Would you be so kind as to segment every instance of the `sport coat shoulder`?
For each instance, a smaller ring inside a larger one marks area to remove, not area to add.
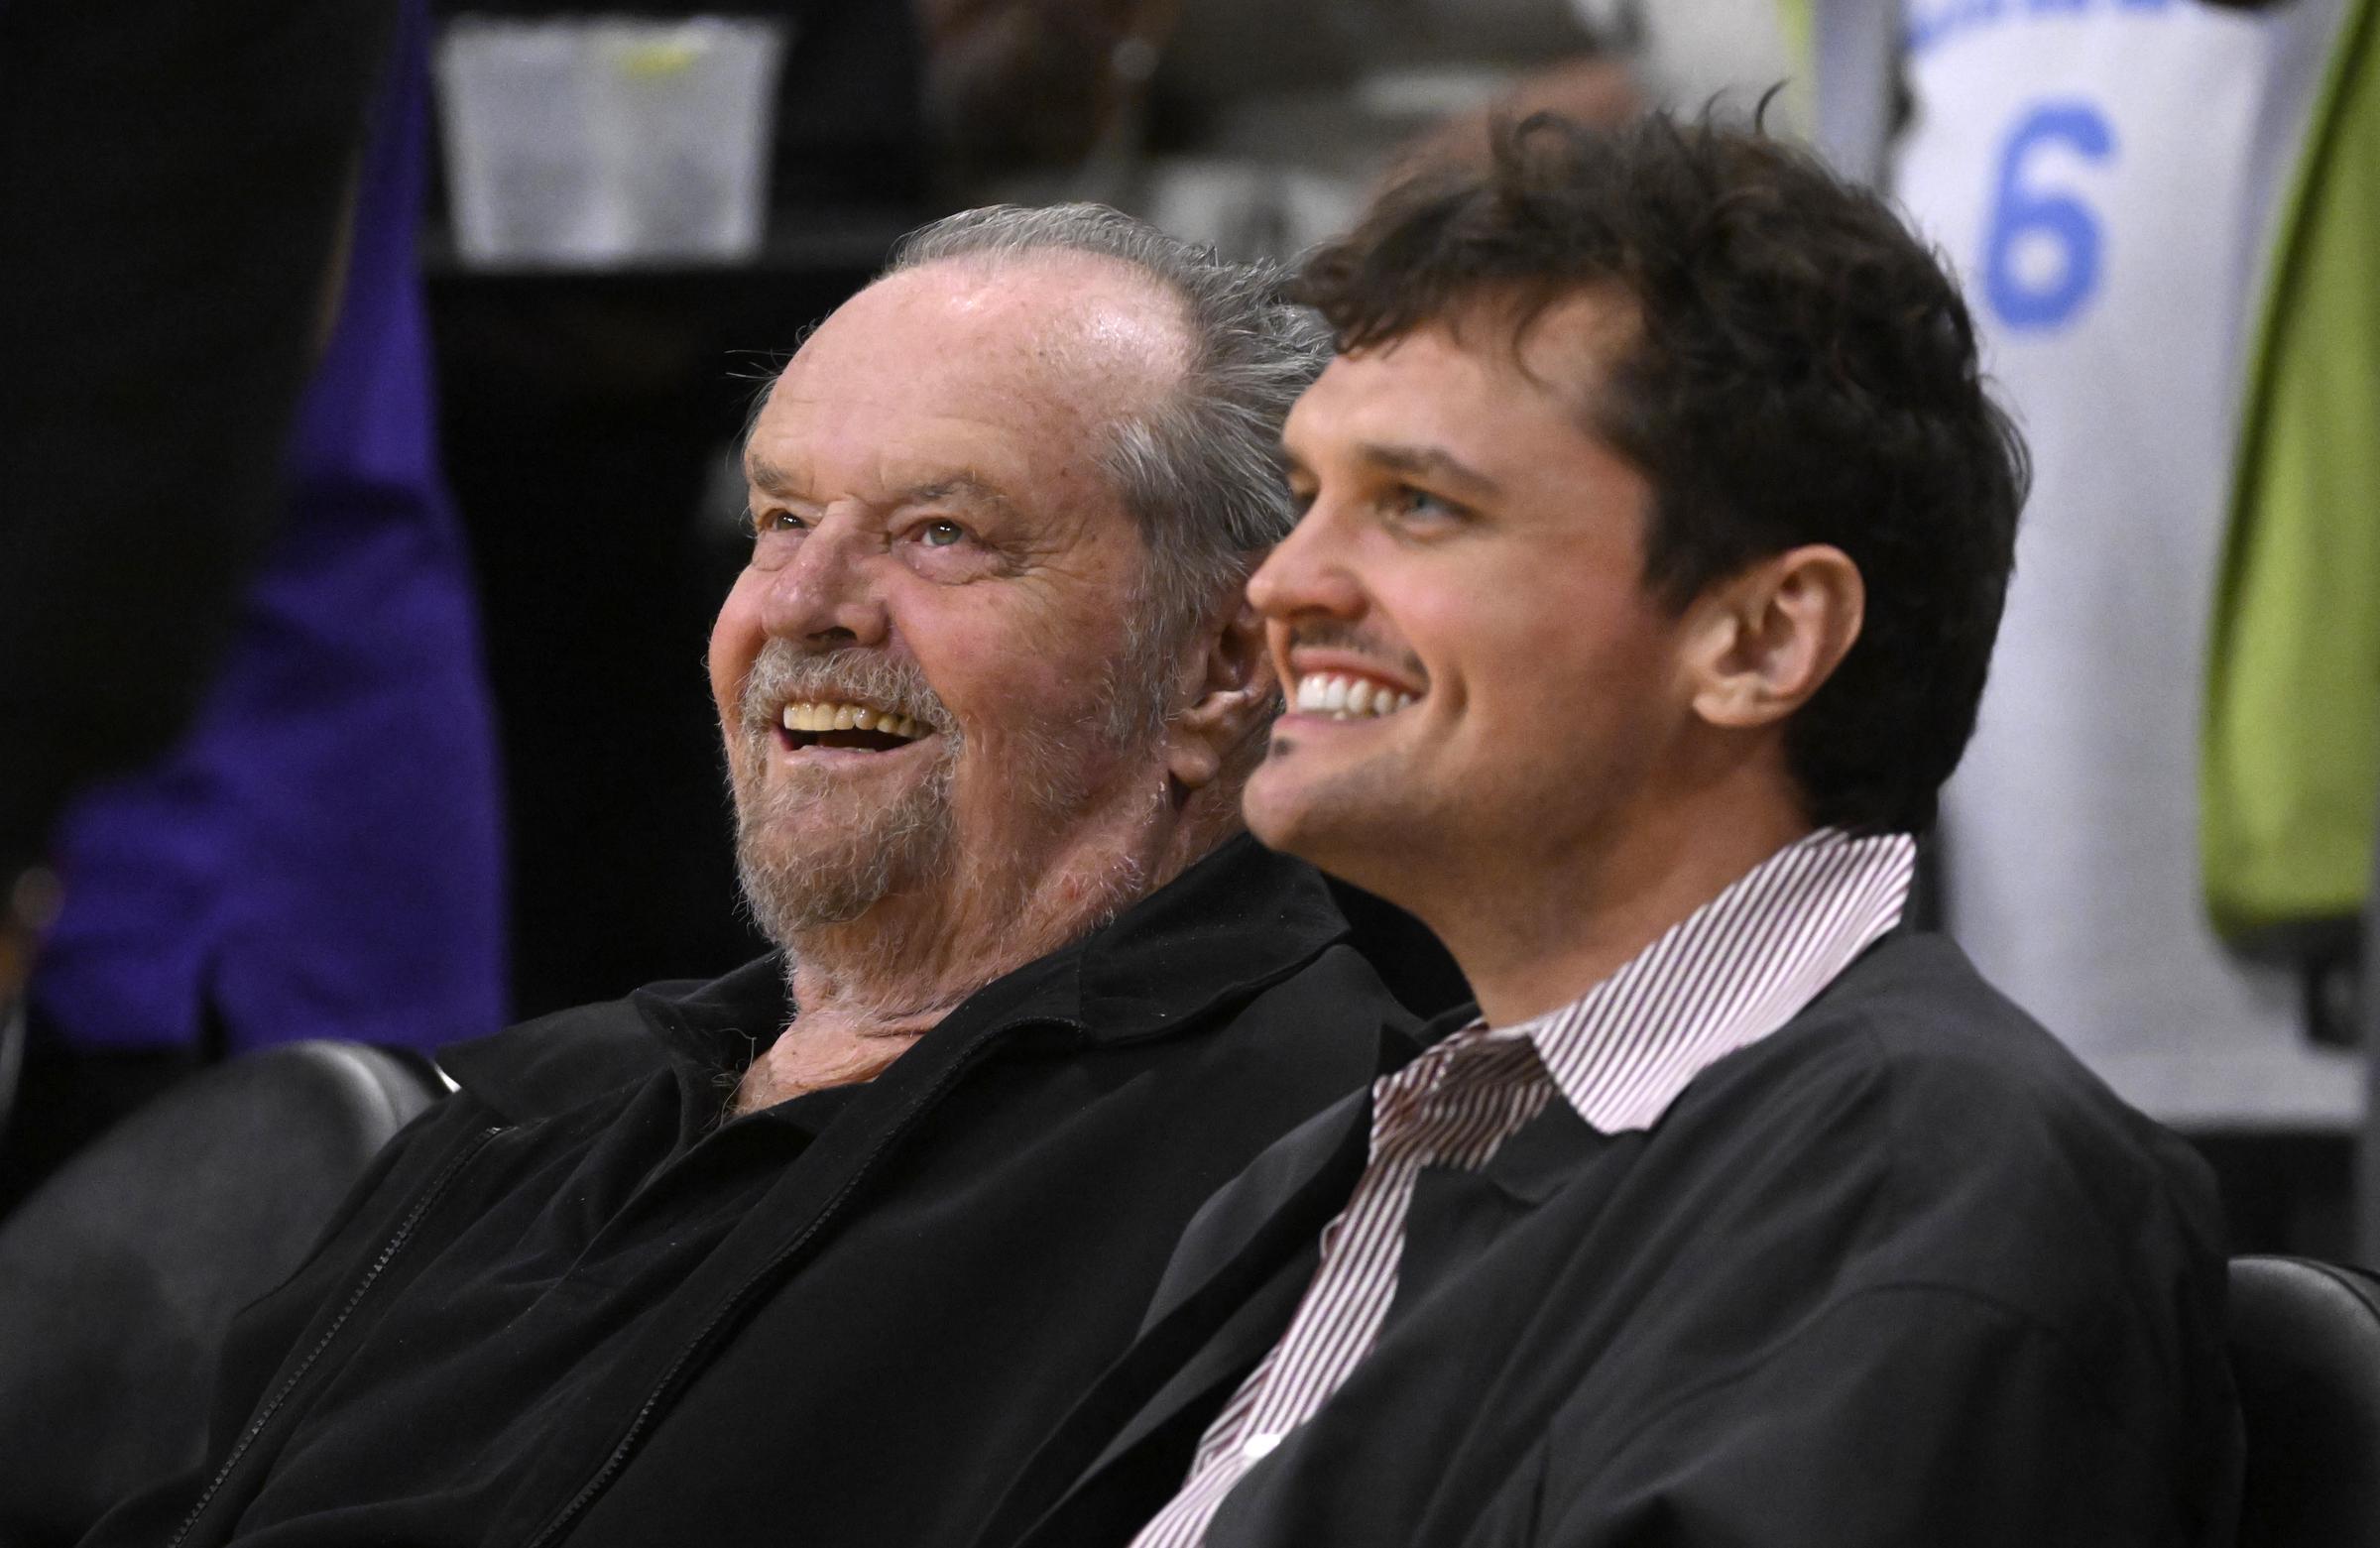
[[[1208,1541],[1253,1548],[1316,1540],[1461,1544],[1755,1541],[1775,1544],[2218,1541],[2237,1461],[2236,1418],[2221,1350],[2221,1242],[2206,1173],[2183,1144],[2120,1102],[1941,938],[1902,930],[1877,943],[1784,1028],[1712,1064],[1649,1131],[1600,1136],[1573,1116],[1581,1158],[1553,1193],[1405,1305],[1333,1402],[1247,1477]],[[1101,1448],[1070,1438],[1085,1469],[1069,1486],[1037,1474],[1043,1509],[1012,1493],[984,1544],[1124,1544],[1179,1487],[1198,1433],[1288,1323],[1316,1254],[1273,1248],[1273,1277],[1248,1276],[1241,1253],[1274,1230],[1318,1233],[1353,1188],[1366,1131],[1358,1105],[1344,1103],[1271,1148],[1203,1210],[1184,1239],[1142,1341],[1111,1372],[1147,1392]],[[1206,1308],[1204,1342],[1184,1338],[1184,1311],[1235,1280],[1246,1288],[1236,1316]]]

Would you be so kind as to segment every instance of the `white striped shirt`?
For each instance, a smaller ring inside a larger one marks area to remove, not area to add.
[[[1478,1171],[1558,1093],[1590,1125],[1606,1134],[1650,1128],[1702,1068],[1783,1026],[1902,915],[1911,882],[1915,843],[1904,834],[1857,839],[1824,828],[1779,851],[1570,1005],[1516,1026],[1496,1029],[1475,1020],[1374,1086],[1368,1161],[1345,1209],[1323,1233],[1319,1267],[1286,1331],[1203,1436],[1183,1490],[1135,1537],[1132,1548],[1197,1548],[1227,1494],[1243,1476],[1323,1406],[1374,1345],[1393,1298],[1416,1176],[1427,1165]]]

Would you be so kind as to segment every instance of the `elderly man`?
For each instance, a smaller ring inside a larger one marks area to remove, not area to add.
[[[1243,579],[1289,520],[1276,466],[1279,415],[1320,364],[1322,332],[1258,272],[1220,263],[1106,210],[1076,207],[962,215],[914,236],[885,277],[820,325],[774,385],[749,436],[752,560],[721,611],[710,653],[751,906],[784,950],[707,987],[660,987],[451,1050],[443,1063],[462,1088],[383,1157],[311,1260],[235,1331],[204,1470],[110,1516],[95,1541],[156,1544],[933,1543],[971,1530],[1028,1450],[1126,1342],[1193,1207],[1276,1135],[1374,1073],[1399,1043],[1401,1015],[1352,949],[1317,875],[1239,834],[1238,795],[1278,698]]]
[[[1292,700],[1246,799],[1257,835],[1406,904],[1441,932],[1479,994],[1423,1056],[1281,1141],[1193,1224],[1136,1346],[1034,1463],[990,1535],[1055,1545],[1942,1545],[2228,1543],[2237,1437],[2221,1335],[2222,1261],[2209,1179],[2185,1146],[2116,1100],[1943,939],[1901,925],[1914,845],[1971,729],[2006,581],[2023,479],[2020,445],[1979,385],[1969,316],[1938,265],[1877,201],[1758,135],[1655,119],[1606,135],[1539,119],[1499,139],[1491,166],[1396,188],[1307,278],[1344,351],[1292,412],[1285,435],[1302,523],[1250,581]]]

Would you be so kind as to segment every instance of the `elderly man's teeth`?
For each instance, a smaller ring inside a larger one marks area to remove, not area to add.
[[[1417,696],[1361,678],[1337,674],[1315,673],[1300,677],[1295,696],[1295,709],[1301,713],[1323,715],[1343,720],[1383,717],[1413,704]]]
[[[925,728],[912,718],[854,704],[803,701],[785,704],[780,717],[782,728],[788,731],[818,733],[850,730],[873,731],[913,741],[924,734]]]

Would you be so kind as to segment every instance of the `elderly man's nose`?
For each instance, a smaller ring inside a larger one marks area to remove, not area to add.
[[[875,581],[852,536],[819,530],[804,539],[792,558],[772,575],[763,602],[763,624],[771,636],[826,644],[874,645],[883,642],[887,627],[885,609]]]

